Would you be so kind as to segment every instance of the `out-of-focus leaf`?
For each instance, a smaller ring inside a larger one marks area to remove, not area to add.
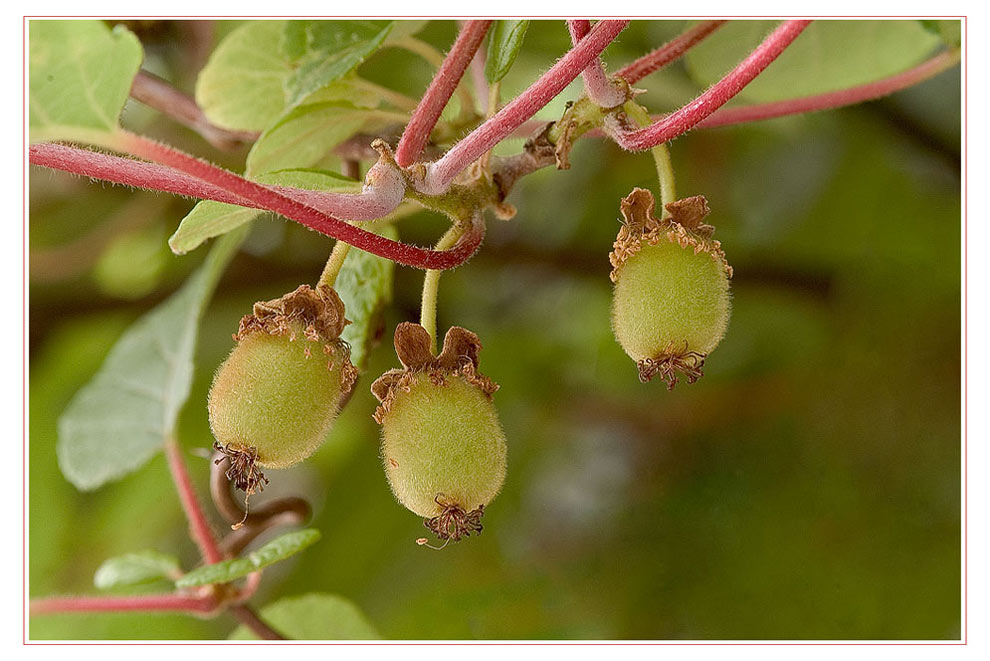
[[[140,467],[160,450],[166,439],[172,435],[176,419],[189,394],[193,370],[193,356],[200,317],[224,269],[247,233],[240,231],[225,236],[213,247],[204,263],[175,294],[145,315],[129,328],[115,345],[94,378],[76,394],[59,419],[58,461],[64,476],[80,490],[93,490],[112,480],[118,479]]]
[[[112,296],[127,299],[137,299],[150,293],[155,289],[159,282],[169,256],[162,243],[164,236],[164,229],[160,222],[151,227],[146,227],[119,234],[104,249],[94,267],[93,276],[102,291]]]
[[[367,361],[367,354],[375,338],[378,324],[385,309],[392,300],[394,269],[394,262],[352,247],[348,253],[342,268],[335,282],[335,288],[345,305],[346,317],[352,322],[346,326],[341,337],[351,345],[351,362],[362,371]],[[374,231],[393,240],[398,240],[398,233],[394,226],[389,225]]]
[[[392,27],[392,21],[366,21],[362,20],[328,21],[305,20],[301,21],[288,21],[285,25],[280,50],[292,63],[295,69],[285,82],[287,97],[287,108],[292,108],[303,102],[308,96],[332,82],[340,79],[355,69],[370,55],[381,46]]]
[[[817,20],[805,29],[782,55],[741,92],[739,96],[754,101],[767,102],[832,91],[870,82],[905,70],[918,63],[938,45],[939,39],[913,20],[851,21]],[[778,24],[772,21],[731,21],[689,52],[686,60],[689,71],[699,84],[706,87],[717,81],[748,55]]]
[[[104,135],[115,130],[134,78],[143,60],[143,50],[137,38],[123,26],[117,26],[112,30],[99,21],[49,20],[31,20],[29,28],[29,123],[32,141],[64,139],[86,140],[88,136]]]
[[[219,583],[225,583],[243,577],[289,557],[312,545],[320,539],[320,533],[315,529],[309,528],[284,534],[266,544],[257,550],[242,557],[200,567],[188,573],[176,582],[177,587],[184,588]]]
[[[288,168],[306,168],[315,165],[337,145],[363,129],[372,129],[396,121],[381,113],[342,103],[328,102],[303,105],[289,112],[273,126],[262,134],[248,155],[246,169],[249,177]]]
[[[427,20],[395,20],[391,30],[386,38],[386,43],[393,42],[404,38],[413,36],[424,28],[431,21]]]
[[[198,76],[195,92],[197,102],[211,122],[226,128],[238,130],[263,131],[283,113],[286,101],[284,82],[293,73],[290,64],[278,55],[278,47],[286,21],[250,21],[235,29],[219,44]]]
[[[920,20],[921,25],[930,32],[938,36],[948,45],[952,47],[959,47],[961,44],[961,20]]]
[[[489,38],[485,71],[485,76],[489,83],[499,82],[508,72],[522,46],[529,24],[529,20],[500,20],[495,22]]]
[[[128,554],[107,559],[99,568],[94,576],[94,585],[99,589],[105,590],[114,588],[141,584],[164,578],[169,578],[181,571],[178,559],[173,556],[153,550],[145,550],[140,552]]]
[[[260,614],[261,619],[284,636],[296,640],[377,640],[382,638],[357,606],[348,600],[334,594],[310,593],[301,596],[284,598],[262,608]],[[232,632],[228,639],[235,640],[250,640],[258,638],[243,624]]]
[[[208,239],[224,234],[266,213],[258,210],[214,201],[201,201],[183,218],[174,234],[169,238],[169,246],[175,254],[183,254],[196,248]],[[262,175],[257,178],[260,183],[293,187],[331,192],[360,192],[361,184],[336,173],[318,170],[292,169],[277,171]]]

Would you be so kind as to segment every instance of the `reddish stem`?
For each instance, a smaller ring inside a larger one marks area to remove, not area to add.
[[[837,108],[879,98],[907,88],[931,78],[955,65],[958,61],[958,53],[953,51],[944,51],[911,69],[886,78],[850,88],[816,95],[768,103],[721,109],[697,125],[698,128],[711,128],[765,120],[789,115]]]
[[[400,139],[396,152],[396,162],[402,167],[407,167],[418,159],[429,139],[430,134],[435,126],[444,108],[453,94],[471,61],[482,42],[490,26],[493,21],[466,21],[456,40],[415,111]]]
[[[629,20],[604,20],[598,22],[587,35],[526,90],[496,114],[459,142],[439,160],[429,165],[427,177],[422,191],[431,194],[443,193],[459,173],[511,133],[555,97],[595,59],[602,53],[605,49],[628,24]]]
[[[617,75],[631,84],[660,69],[684,55],[690,49],[728,21],[722,20],[702,21],[660,47],[620,69]]]
[[[474,222],[451,249],[440,251],[404,244],[358,228],[286,195],[278,190],[261,185],[168,146],[140,136],[121,131],[118,137],[123,150],[176,169],[205,183],[210,191],[220,189],[242,201],[236,203],[272,211],[336,239],[345,241],[355,247],[404,265],[431,270],[446,270],[462,264],[476,252],[484,236],[484,222]],[[95,176],[93,167],[84,173]],[[116,181],[115,176],[107,176],[109,180]],[[101,167],[106,167],[106,161],[101,161]],[[66,171],[77,172],[68,166]],[[39,164],[45,159],[38,157]]]
[[[218,604],[213,595],[200,597],[177,594],[158,594],[154,595],[120,596],[82,596],[41,598],[32,600],[30,604],[30,615],[72,612],[176,611],[189,613],[210,614],[217,610]]]
[[[262,640],[284,640],[285,636],[282,635],[266,623],[256,614],[254,610],[245,604],[230,606],[229,610],[236,618]]]
[[[246,131],[231,131],[216,126],[209,121],[194,99],[174,87],[166,81],[149,72],[140,70],[134,79],[130,94],[136,100],[169,116],[200,134],[208,142],[219,149],[225,150],[234,149],[257,139],[260,134]]]
[[[39,143],[30,146],[30,163],[125,185],[265,210],[264,206],[167,166],[54,143]],[[371,220],[385,216],[393,210],[402,199],[404,185],[399,174],[373,166],[372,178],[381,185],[368,187],[360,194],[341,194],[278,186],[267,187],[304,204],[310,206],[325,214],[338,216],[346,220]]]
[[[182,455],[182,451],[175,439],[168,439],[165,444],[165,452],[171,474],[188,520],[191,535],[199,548],[204,561],[208,564],[213,564],[221,561],[223,557],[216,540],[198,500],[187,471]]]
[[[29,146],[29,160],[32,165],[37,165],[111,182],[145,189],[165,192],[202,199],[254,207],[252,203],[223,189],[169,167],[56,143],[37,143]]]
[[[612,108],[620,105],[627,100],[625,93],[611,82],[606,75],[600,57],[595,57],[582,73],[584,81],[585,92],[589,99],[599,106],[605,108]],[[579,41],[591,31],[590,20],[568,20],[567,24],[572,40],[572,45],[577,45]]]
[[[672,114],[644,129],[633,131],[626,130],[614,122],[606,122],[606,130],[623,148],[635,151],[649,149],[672,139],[689,131],[736,95],[779,56],[811,22],[810,20],[791,20],[783,23],[734,69],[700,96]]]

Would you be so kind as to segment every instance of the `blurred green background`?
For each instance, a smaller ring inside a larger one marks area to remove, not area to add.
[[[653,639],[958,638],[960,634],[960,79],[958,67],[916,88],[861,107],[689,134],[671,145],[680,195],[704,194],[735,274],[730,328],[699,383],[667,392],[662,383],[639,384],[635,367],[611,337],[608,251],[618,227],[618,201],[635,186],[656,187],[651,159],[593,139],[579,141],[569,171],[544,170],[524,179],[510,199],[520,211],[513,221],[490,220],[486,245],[468,265],[442,277],[439,326],[464,325],[483,338],[482,369],[503,386],[495,397],[509,441],[509,473],[503,492],[486,512],[484,535],[434,553],[412,543],[425,532],[419,519],[394,502],[380,465],[371,380],[397,363],[388,341],[377,349],[330,438],[313,459],[289,471],[273,471],[266,498],[295,492],[312,500],[321,543],[268,571],[254,604],[313,590],[337,593],[357,603],[385,637],[400,639]],[[127,325],[174,290],[202,259],[204,250],[175,258],[164,242],[193,201],[118,188],[33,168],[30,173],[30,595],[94,592],[92,574],[106,557],[151,547],[179,554],[188,568],[197,560],[162,456],[127,478],[93,493],[79,493],[61,476],[55,460],[56,419]],[[212,372],[231,348],[231,333],[252,303],[316,281],[332,241],[290,223],[266,219],[231,265],[203,321],[197,353],[197,376],[179,431],[194,478],[204,494],[208,460],[195,454],[212,443],[204,404]],[[158,615],[64,615],[32,618],[31,638],[225,638],[237,623],[227,615],[214,620]],[[202,25],[150,23],[139,26],[149,66],[189,91],[211,38]],[[503,90],[513,97],[568,48],[567,34],[559,22],[535,22]],[[219,154],[193,134],[132,102],[124,124],[238,169],[245,153]],[[362,75],[417,96],[432,73],[418,58],[388,49],[361,66]],[[682,30],[685,22],[635,22],[606,55],[612,70]],[[652,111],[674,108],[699,90],[679,63],[639,84]],[[422,273],[400,267],[385,337],[399,321],[417,319]],[[424,214],[400,224],[405,241],[434,242],[445,221]],[[419,36],[447,49],[457,29],[452,22],[433,22]],[[574,84],[539,116],[552,119],[581,89]]]

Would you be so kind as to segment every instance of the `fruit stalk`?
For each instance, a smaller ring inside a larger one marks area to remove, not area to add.
[[[663,210],[661,218],[669,217],[670,213],[664,205],[676,200],[676,190],[675,179],[669,150],[665,142],[651,149],[651,153],[654,159],[658,176],[660,191],[660,206]],[[635,101],[628,101],[624,107],[625,112],[635,121],[642,126],[648,126],[652,121],[646,110]]]

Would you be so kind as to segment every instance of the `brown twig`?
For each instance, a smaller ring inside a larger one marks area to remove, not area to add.
[[[258,133],[243,131],[233,131],[221,128],[211,123],[193,98],[182,92],[163,79],[145,70],[140,70],[134,79],[130,93],[131,97],[144,104],[159,111],[195,131],[212,145],[221,150],[233,150],[255,141],[259,137]]]
[[[225,474],[229,466],[230,459],[219,452],[214,454],[211,464],[211,473],[210,488],[212,498],[217,509],[226,520],[232,524],[244,521],[240,527],[226,536],[221,543],[222,550],[229,556],[237,556],[244,548],[265,531],[280,526],[300,525],[308,519],[311,513],[311,507],[306,500],[296,497],[283,498],[264,503],[246,516],[241,504],[232,496],[229,482]]]
[[[251,607],[246,604],[239,604],[231,607],[227,610],[261,639],[266,640],[283,640],[287,638],[282,635],[262,620],[254,611]]]

